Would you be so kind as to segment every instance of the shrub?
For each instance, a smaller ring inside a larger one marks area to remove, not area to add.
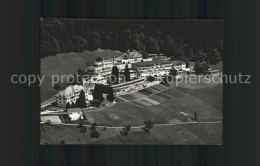
[[[90,135],[91,138],[97,138],[101,135],[100,134],[98,131],[94,130],[93,130]]]
[[[145,127],[145,128],[150,129],[153,127],[153,122],[149,120],[148,121],[144,121]]]
[[[124,136],[127,136],[128,134],[127,130],[124,128],[123,128],[121,132],[120,130],[120,134]]]
[[[59,142],[61,143],[59,144],[65,144],[67,143],[63,140]]]
[[[203,62],[197,61],[195,64],[194,69],[196,74],[204,74],[208,72],[209,66],[204,60]]]
[[[127,132],[129,132],[131,128],[131,125],[124,125],[124,129],[125,128]]]
[[[149,120],[148,121],[144,121],[145,126],[141,128],[145,131],[148,132],[151,132],[149,131],[153,126],[153,122]]]
[[[50,119],[49,121],[48,119],[46,122],[46,125],[50,125],[51,123]]]

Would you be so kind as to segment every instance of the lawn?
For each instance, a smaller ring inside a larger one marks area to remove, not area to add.
[[[66,144],[143,144],[176,144],[180,145],[209,144],[222,144],[222,124],[185,124],[187,125],[167,126],[159,126],[155,125],[150,131],[150,134],[140,129],[131,128],[127,136],[122,136],[120,133],[121,129],[116,129],[108,128],[104,131],[102,127],[98,127],[97,130],[101,135],[97,138],[91,138],[90,135],[91,131],[88,126],[85,133],[81,132],[77,126],[46,125],[41,125],[41,133],[40,142],[43,144],[60,144],[60,142],[64,140]]]
[[[168,113],[169,114],[177,114],[180,112],[184,112],[192,116],[194,115],[194,112],[197,112],[197,114],[200,120],[203,121],[210,121],[221,120],[222,118],[222,110],[219,110],[210,104],[202,100],[187,93],[186,92],[183,96],[172,99],[166,102],[159,105],[160,107],[164,109],[164,111]]]
[[[121,102],[123,103],[118,103],[106,109],[101,112],[95,113],[97,112],[92,112],[88,113],[95,121],[97,124],[104,125],[117,126],[121,126],[129,124],[132,126],[138,126],[143,125],[145,120],[150,120],[154,122],[155,123],[168,123],[165,120],[148,111],[148,109],[139,107],[133,104],[129,103]],[[116,115],[120,118],[114,119],[111,115]]]
[[[127,103],[123,101],[119,101],[117,104],[110,108],[105,109],[99,112],[98,111],[99,116],[94,116],[93,119],[98,123],[105,124],[113,126],[120,126],[125,124],[123,123],[129,124],[133,126],[142,124],[145,119],[149,119],[156,122],[165,123],[169,123],[173,122],[177,120],[185,121],[189,121],[189,119],[181,117],[179,114],[180,112],[184,112],[193,117],[195,111],[201,121],[217,121],[222,120],[222,110],[223,100],[222,102],[223,95],[222,88],[222,84],[219,85],[195,89],[184,88],[176,87],[172,87],[169,89],[160,93],[141,99]],[[120,118],[116,120],[111,118],[109,114],[117,114]],[[131,95],[136,95],[131,94],[122,97],[132,99]]]
[[[91,118],[99,125],[116,126],[120,127],[124,125],[138,126],[143,125],[145,120],[150,120],[157,124],[165,124],[191,121],[190,117],[184,117],[179,114],[180,112],[184,112],[189,115],[193,116],[195,111],[197,113],[199,120],[203,122],[216,121],[222,121],[223,97],[223,84],[211,84],[199,83],[194,85],[190,83],[191,84],[183,84],[180,86],[171,85],[171,88],[157,94],[152,93],[148,88],[135,93],[126,95],[120,97],[130,100],[141,98],[141,99],[130,102],[125,102],[120,100],[113,106],[98,111],[94,109],[90,111],[86,109],[86,114]],[[55,143],[59,144],[60,141],[64,139],[66,143],[75,144],[80,144],[84,143],[89,144],[222,144],[222,124],[192,124],[172,126],[154,126],[150,133],[132,130],[127,137],[120,135],[120,129],[108,129],[105,131],[99,129],[101,136],[96,139],[90,138],[88,129],[85,135],[79,129],[74,126],[53,128],[41,135],[41,142]],[[50,90],[50,93],[56,93],[54,90]]]
[[[212,105],[213,106],[219,110],[222,111],[223,107],[223,84],[219,84],[213,87],[209,87],[197,89],[192,89],[178,88],[180,91],[191,95],[203,101],[208,104]]]

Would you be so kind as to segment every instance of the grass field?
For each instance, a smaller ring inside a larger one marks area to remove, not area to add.
[[[213,106],[219,110],[222,110],[223,104],[223,85],[221,84],[219,84],[213,87],[209,87],[198,89],[194,89],[194,90],[182,88],[178,88],[179,90],[185,93],[187,93],[209,104]]]
[[[184,145],[213,144],[222,144],[222,124],[184,124],[186,125],[166,126],[155,126],[150,130],[150,134],[140,129],[131,128],[130,133],[126,136],[122,136],[120,133],[121,129],[107,128],[104,132],[103,128],[97,128],[97,130],[100,134],[100,137],[96,138],[91,138],[90,135],[91,131],[88,126],[85,133],[81,132],[80,129],[75,126],[71,126],[49,125],[41,126],[41,128],[45,130],[40,139],[42,144],[60,144],[61,141],[65,141],[66,144],[141,144],[139,145],[148,144],[155,144]]]
[[[223,85],[215,83],[207,84],[202,82],[200,83],[189,83],[181,82],[177,87],[175,83],[170,84],[170,86],[162,85],[156,85],[134,93],[120,96],[116,98],[117,103],[108,108],[85,110],[86,116],[90,118],[99,125],[118,127],[129,124],[131,127],[144,125],[144,121],[149,120],[156,124],[164,124],[162,125],[155,125],[149,134],[139,129],[132,129],[127,137],[120,135],[120,129],[109,128],[105,131],[98,129],[101,134],[99,138],[90,138],[88,129],[85,135],[76,126],[44,126],[48,129],[41,135],[41,143],[58,144],[63,140],[65,140],[67,144],[109,144],[183,144],[187,145],[204,144],[222,144],[222,126],[223,94]],[[194,121],[190,118],[196,111],[200,122],[216,122],[218,123],[189,124],[179,125],[179,123],[192,122]],[[47,96],[52,93],[57,93],[52,89],[47,89],[44,94]],[[222,64],[218,64],[215,66],[221,68]],[[180,112],[185,112],[186,116],[181,115]]]
[[[129,124],[132,126],[136,126],[143,125],[145,120],[151,120],[155,123],[168,123],[165,120],[153,114],[146,109],[136,106],[138,105],[123,102],[122,103],[118,103],[113,106],[108,108],[101,112],[86,112],[87,116],[91,116],[92,120],[93,118],[97,124],[101,125],[118,126],[118,127]],[[120,118],[116,119],[114,118],[110,115],[116,115]]]
[[[41,75],[45,75],[45,77],[41,86],[41,102],[46,100],[56,94],[59,91],[53,89],[51,83],[52,74],[53,75],[58,75],[60,76],[64,74],[67,75],[75,74],[80,67],[82,70],[86,70],[85,69],[86,64],[90,62],[95,61],[97,57],[100,57],[106,59],[115,58],[120,56],[124,53],[118,52],[120,51],[102,50],[91,51],[87,51],[79,53],[62,53],[58,54],[55,56],[51,56],[43,58],[41,58]],[[66,82],[66,79],[64,79],[64,82]]]

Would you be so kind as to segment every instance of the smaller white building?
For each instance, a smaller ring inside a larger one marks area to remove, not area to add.
[[[67,103],[73,104],[71,103],[76,103],[77,98],[78,99],[81,92],[83,90],[85,95],[86,103],[89,103],[89,101],[93,100],[93,97],[91,92],[85,87],[78,85],[71,85],[67,87],[67,88],[55,95],[56,99],[57,106],[61,107],[65,107]]]

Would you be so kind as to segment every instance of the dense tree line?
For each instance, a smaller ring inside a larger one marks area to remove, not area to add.
[[[41,57],[56,55],[57,53],[70,52],[82,52],[85,50],[93,51],[99,48],[104,49],[118,50],[124,52],[125,52],[129,49],[151,53],[163,53],[173,59],[178,59],[188,61],[206,61],[212,64],[216,63],[223,58],[222,20],[126,20],[104,20],[62,19],[43,19],[41,22]]]
[[[107,94],[106,99],[111,102],[115,101],[114,100],[114,95],[113,88],[109,86],[99,85],[101,84],[96,84],[94,89],[93,92],[93,98],[96,100],[98,100],[102,102],[104,99],[103,94]]]

